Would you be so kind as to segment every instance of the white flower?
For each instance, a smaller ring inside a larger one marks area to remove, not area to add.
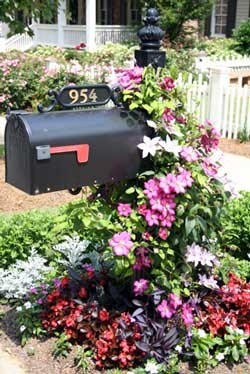
[[[22,308],[23,307],[20,306],[16,307],[16,311],[20,312],[21,310],[22,312]]]
[[[152,128],[156,129],[157,128],[157,124],[153,121],[151,120],[147,120],[147,125]]]
[[[176,345],[175,350],[179,353],[183,352],[182,351],[182,347],[180,345]]]
[[[21,332],[25,331],[26,327],[23,325],[21,325],[20,328],[20,332]]]
[[[156,137],[152,139],[146,136],[143,137],[143,142],[136,146],[143,151],[142,156],[142,158],[146,158],[150,153],[154,157],[156,152],[159,148],[159,143],[160,137]]]
[[[149,363],[148,361],[145,367],[145,370],[146,372],[151,374],[155,374],[159,373],[159,365],[154,362],[150,361],[152,362],[149,361]]]
[[[245,345],[246,343],[244,339],[245,338],[243,338],[239,340],[239,344],[241,345]]]
[[[32,306],[31,302],[29,301],[27,301],[24,305],[24,306],[26,309],[30,309]]]
[[[220,361],[224,360],[225,356],[223,353],[219,353],[214,357],[219,361]]]
[[[201,339],[202,338],[206,337],[206,332],[202,329],[198,329],[198,335]]]
[[[218,288],[218,286],[217,282],[214,278],[213,276],[208,277],[205,275],[200,275],[199,273],[199,284],[204,286],[208,288],[214,289]]]
[[[167,134],[166,139],[166,141],[161,140],[159,143],[162,148],[167,152],[172,153],[177,157],[179,157],[179,153],[180,153],[182,148],[179,144],[177,140],[171,140],[171,139]]]

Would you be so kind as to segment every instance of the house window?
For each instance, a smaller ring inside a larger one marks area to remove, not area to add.
[[[128,0],[127,3],[127,23],[130,25],[136,25],[140,23],[141,23],[141,12],[138,0]]]
[[[215,17],[214,22],[214,34],[217,35],[225,35],[226,33],[227,24],[228,4],[228,0],[217,0],[215,4],[214,17]]]
[[[97,0],[96,2],[97,20],[97,24],[102,25],[107,25],[108,23],[108,0]]]

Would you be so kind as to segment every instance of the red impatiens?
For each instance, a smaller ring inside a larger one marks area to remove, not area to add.
[[[223,336],[225,332],[225,328],[229,326],[233,328],[241,328],[246,334],[250,334],[250,283],[246,283],[234,274],[229,274],[229,282],[215,291],[204,300],[204,306],[199,313],[199,321],[196,325],[205,327],[208,330],[214,335],[218,335]]]
[[[64,332],[72,342],[88,345],[92,350],[94,346],[94,356],[97,368],[110,368],[115,367],[124,368],[133,366],[138,361],[144,357],[144,353],[136,345],[136,341],[141,339],[140,329],[137,323],[133,321],[129,313],[110,312],[104,307],[99,305],[98,301],[92,300],[89,298],[94,289],[102,284],[105,284],[106,280],[102,277],[97,279],[92,273],[90,277],[86,271],[87,276],[83,277],[84,286],[80,283],[71,280],[67,277],[55,285],[55,289],[50,292],[43,300],[41,317],[43,327],[50,332]]]

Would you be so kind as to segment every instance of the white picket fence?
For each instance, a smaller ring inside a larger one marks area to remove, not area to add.
[[[197,79],[191,74],[189,74],[186,80],[181,73],[177,80],[179,86],[183,88],[187,96],[186,110],[191,113],[195,114],[200,122],[203,123],[207,120],[211,120],[217,129],[220,130],[222,137],[237,139],[239,132],[245,130],[247,134],[250,134],[250,85],[244,85],[244,87],[232,85],[228,85],[216,90],[212,88],[212,79],[206,80],[202,74],[199,74]]]
[[[237,139],[240,131],[245,130],[250,136],[250,85],[244,85],[244,87],[237,85],[230,85],[228,80],[225,85],[225,77],[228,72],[226,69],[218,69],[211,70],[210,79],[201,73],[197,75],[180,73],[177,79],[177,85],[181,87],[187,95],[186,108],[187,112],[194,114],[202,124],[207,120],[211,121],[214,125],[221,133],[222,137]],[[84,76],[91,82],[98,82],[103,76],[103,68],[96,66],[89,66]],[[218,79],[218,72],[220,77],[222,71],[223,80]]]

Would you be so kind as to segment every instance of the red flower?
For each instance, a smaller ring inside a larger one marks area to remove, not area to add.
[[[100,310],[99,315],[99,319],[102,321],[107,321],[109,318],[109,311],[108,313],[105,309],[101,309],[103,310]]]
[[[82,287],[81,288],[78,294],[80,298],[87,298],[88,294],[86,288]]]
[[[98,355],[101,356],[103,356],[106,352],[107,354],[108,348],[108,344],[105,340],[101,339],[100,339],[96,341],[95,345],[98,351]]]

